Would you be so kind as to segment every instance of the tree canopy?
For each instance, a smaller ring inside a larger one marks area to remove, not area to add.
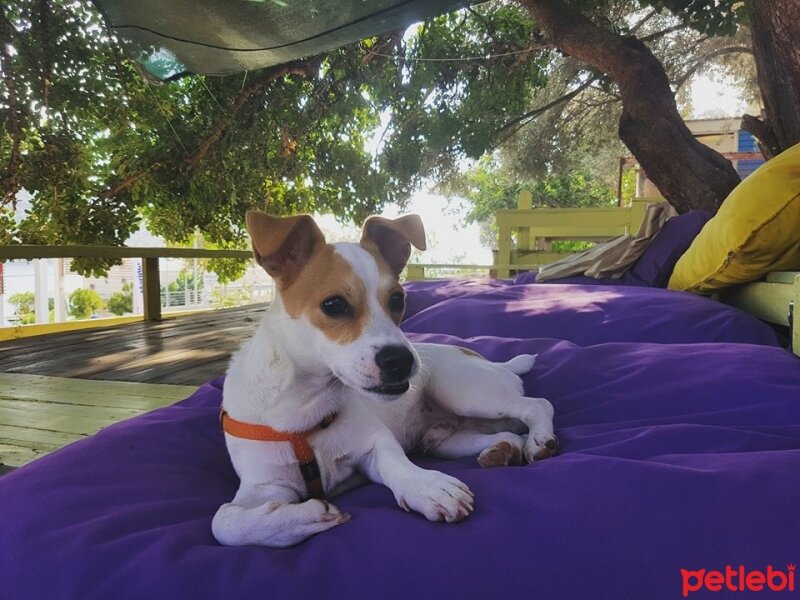
[[[679,119],[673,96],[697,71],[748,51],[747,29],[737,28],[758,0],[520,0],[520,5],[496,0],[431,19],[409,32],[395,32],[285,65],[227,77],[189,77],[168,85],[151,84],[124,55],[89,0],[15,0],[0,10],[0,65],[4,84],[0,90],[0,189],[6,209],[0,208],[0,242],[122,244],[144,219],[150,230],[174,243],[186,243],[197,230],[215,247],[236,247],[244,242],[243,216],[247,207],[267,208],[275,214],[305,211],[329,212],[344,220],[359,220],[390,202],[403,203],[423,179],[444,182],[462,172],[466,161],[497,152],[512,176],[546,181],[590,171],[595,177],[623,148],[608,140],[622,118],[620,133],[636,155],[657,163],[658,148],[640,146],[642,119],[653,118],[653,100],[631,111],[628,72],[611,60],[643,61],[660,86],[662,105]],[[719,186],[706,193],[711,202],[737,181],[723,160],[700,150],[703,165],[684,186],[700,180],[707,169],[721,175]],[[22,188],[32,193],[32,208],[19,226],[14,225],[7,211]],[[598,37],[597,57],[608,55],[606,64],[591,55],[591,41],[569,33],[569,24]],[[74,261],[82,271],[103,270],[107,262]],[[569,16],[561,30],[547,19],[555,11]]]
[[[278,213],[314,210],[333,212],[343,219],[362,219],[388,201],[401,200],[407,193],[409,183],[379,168],[366,148],[365,139],[379,123],[380,106],[369,93],[368,82],[382,73],[382,62],[369,53],[378,41],[372,39],[322,56],[253,73],[217,78],[190,77],[168,85],[153,85],[143,78],[107,33],[98,13],[87,0],[46,2],[19,0],[2,8],[2,71],[5,84],[0,94],[2,191],[6,206],[12,204],[20,188],[32,193],[32,208],[18,228],[11,228],[7,213],[3,215],[4,241],[121,245],[145,218],[151,231],[173,242],[186,241],[199,227],[206,240],[220,247],[240,245],[244,240],[243,219],[245,209],[256,206]],[[104,267],[99,261],[75,261],[78,268]]]

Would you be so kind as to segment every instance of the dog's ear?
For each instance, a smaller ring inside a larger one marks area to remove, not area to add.
[[[246,213],[247,230],[251,238],[255,260],[266,270],[269,275],[287,285],[294,279],[318,246],[325,243],[325,237],[311,216],[305,215],[286,217],[274,217],[260,211],[251,210]]]
[[[395,275],[399,275],[405,266],[410,256],[412,244],[421,251],[426,249],[425,233],[422,221],[418,215],[410,214],[393,220],[375,216],[367,218],[363,227],[361,243],[373,243],[378,249]]]

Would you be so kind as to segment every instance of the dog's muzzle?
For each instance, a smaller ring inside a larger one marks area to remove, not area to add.
[[[375,355],[375,362],[380,370],[381,385],[368,388],[368,391],[386,395],[399,395],[405,393],[409,388],[409,379],[416,359],[408,347],[400,345],[382,347]]]

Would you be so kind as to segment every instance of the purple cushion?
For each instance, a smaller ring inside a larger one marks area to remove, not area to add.
[[[372,483],[334,500],[353,520],[291,549],[219,546],[212,537],[209,523],[218,506],[232,497],[238,481],[226,454],[217,418],[222,382],[206,385],[186,401],[116,425],[1,478],[0,597],[15,600],[54,598],[61,600],[168,598],[176,600],[350,598],[624,598],[673,599],[681,595],[681,569],[724,569],[726,564],[762,569],[797,561],[800,495],[800,368],[797,359],[779,348],[737,344],[676,345],[617,343],[582,348],[561,340],[482,338],[470,341],[441,335],[416,335],[417,340],[462,344],[499,360],[521,352],[539,352],[539,361],[525,378],[526,391],[552,399],[563,455],[531,466],[481,470],[472,459],[419,461],[463,479],[477,494],[475,514],[458,525],[435,524],[398,509],[388,489]]]
[[[467,295],[472,293],[502,288],[510,284],[509,280],[471,280],[456,279],[452,280],[430,280],[406,282],[403,286],[406,291],[406,308],[403,319],[408,319],[419,312],[446,299]]]
[[[618,286],[623,285],[647,285],[643,282],[637,281],[629,281],[625,277],[618,279],[597,279],[586,276],[575,276],[537,282],[537,272],[530,271],[516,276],[513,282],[515,285],[539,283],[544,285],[547,284],[566,284],[589,285],[614,285]]]
[[[624,279],[629,283],[665,288],[679,258],[684,254],[700,231],[713,214],[707,211],[691,211],[668,220],[642,255],[633,266],[625,275]]]
[[[444,333],[465,338],[488,335],[516,338],[542,337],[568,340],[582,346],[610,342],[639,342],[677,343],[730,342],[759,344],[777,346],[778,341],[772,329],[751,315],[709,299],[688,293],[648,287],[554,284],[550,285],[508,285],[448,299],[433,305],[403,322],[402,327],[405,332],[426,333]]]

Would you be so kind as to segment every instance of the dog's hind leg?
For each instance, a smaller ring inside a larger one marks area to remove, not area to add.
[[[495,433],[484,433],[472,430],[462,430],[454,432],[441,441],[436,441],[437,433],[434,427],[423,436],[422,444],[426,453],[437,457],[450,459],[478,455],[478,462],[483,468],[523,464],[524,439],[518,435],[507,431]]]
[[[313,499],[298,503],[296,494],[290,489],[275,485],[255,485],[246,487],[242,486],[233,501],[220,507],[212,520],[212,532],[219,543],[230,546],[249,545],[261,545],[273,547],[286,547],[294,545],[316,534],[346,522],[350,519],[350,515],[341,512],[334,506],[325,501]]]
[[[450,346],[416,345],[429,371],[426,390],[437,406],[458,416],[493,420],[513,418],[523,422],[529,431],[524,450],[526,459],[531,462],[552,456],[556,453],[557,443],[553,428],[553,407],[545,398],[525,397],[521,379],[505,365],[492,363],[482,358],[463,354]]]

